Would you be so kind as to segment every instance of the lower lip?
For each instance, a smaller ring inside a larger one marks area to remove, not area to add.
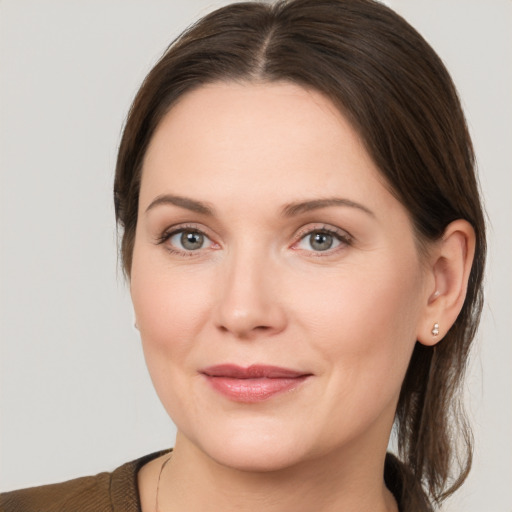
[[[243,379],[235,378],[206,376],[207,380],[214,389],[225,396],[234,401],[248,403],[259,402],[267,400],[276,395],[295,389],[306,380],[308,376],[304,376],[293,378],[255,378]]]

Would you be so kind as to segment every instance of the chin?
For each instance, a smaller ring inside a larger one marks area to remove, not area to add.
[[[230,443],[230,446],[224,446],[219,450],[210,450],[209,456],[220,465],[244,472],[260,473],[281,471],[297,464],[302,458],[293,447],[277,447],[272,443],[256,447],[246,444],[242,445]]]
[[[207,438],[196,439],[195,445],[210,458],[220,465],[245,472],[270,472],[282,470],[297,464],[307,456],[305,452],[299,451],[305,447],[296,437],[282,428],[273,430],[236,428],[232,429],[228,433],[215,435],[212,431]]]

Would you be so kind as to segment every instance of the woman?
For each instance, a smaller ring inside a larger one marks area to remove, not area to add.
[[[108,474],[4,495],[2,505],[8,510],[224,510],[429,510],[462,484],[471,464],[470,436],[457,403],[457,393],[481,309],[481,285],[485,254],[484,223],[474,171],[473,151],[455,89],[442,63],[426,43],[404,20],[382,5],[366,0],[298,0],[273,4],[234,4],[208,15],[176,41],[147,77],[132,106],[119,151],[115,183],[116,216],[122,229],[122,255],[147,362],[158,396],[179,430],[173,452],[151,455]],[[453,472],[455,434],[465,439],[461,468]],[[385,452],[395,422],[401,462]]]

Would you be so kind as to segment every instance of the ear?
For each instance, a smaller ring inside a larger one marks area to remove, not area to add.
[[[466,296],[467,286],[474,256],[475,246],[475,234],[470,222],[460,219],[449,224],[440,240],[434,244],[429,260],[428,266],[433,279],[429,279],[429,289],[426,294],[425,312],[419,326],[417,340],[424,345],[432,346],[441,340],[454,323],[462,308]]]

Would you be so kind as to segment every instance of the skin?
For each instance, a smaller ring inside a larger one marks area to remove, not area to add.
[[[429,331],[436,320],[446,329],[462,304],[469,256],[467,226],[454,224],[444,241],[420,257],[408,213],[390,192],[353,128],[325,96],[288,83],[258,84],[217,83],[189,92],[167,113],[154,134],[144,160],[131,278],[131,294],[149,371],[159,397],[178,430],[173,456],[162,475],[159,494],[160,510],[216,510],[373,511],[396,510],[396,504],[382,481],[384,458],[401,385],[415,342],[436,343]],[[259,403],[237,403],[214,391],[199,370],[220,363],[276,365],[312,374],[297,388]],[[141,469],[139,481],[143,510],[154,510],[161,458]],[[186,251],[181,244],[180,232],[165,240],[165,236],[182,228],[205,235],[201,248]],[[311,232],[326,229],[334,233],[332,248],[321,252],[311,245]],[[189,204],[154,201],[166,194],[205,204],[211,212],[191,210]],[[343,199],[345,204],[311,205],[290,211],[289,205],[334,198]],[[450,250],[457,265],[445,264]]]

